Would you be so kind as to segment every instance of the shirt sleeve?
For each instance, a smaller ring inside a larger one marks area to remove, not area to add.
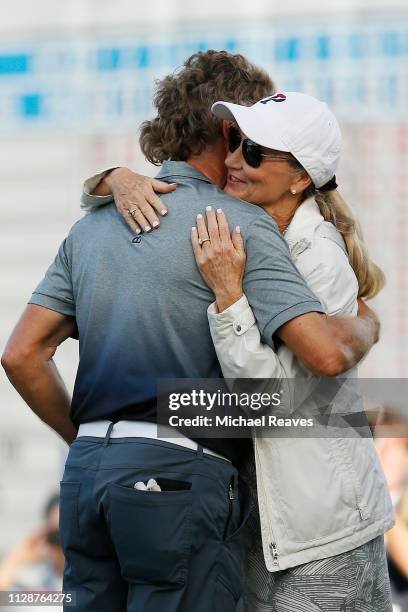
[[[81,197],[81,208],[84,210],[91,210],[98,207],[103,205],[113,203],[113,195],[103,196],[91,195],[91,193],[96,187],[99,183],[113,168],[109,168],[100,173],[97,174],[85,180]]]
[[[246,270],[244,278],[244,291],[253,310],[264,341],[274,348],[273,337],[277,329],[287,322],[301,315],[311,312],[324,312],[322,305],[308,286],[293,262],[288,246],[279,232],[274,221],[265,215],[256,219],[247,229],[245,239],[246,244],[247,260]]]
[[[75,316],[76,311],[73,290],[71,268],[70,245],[70,235],[62,242],[54,261],[48,269],[43,279],[35,289],[28,303],[41,306],[68,316]]]

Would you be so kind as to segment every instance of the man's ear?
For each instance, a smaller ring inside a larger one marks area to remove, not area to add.
[[[228,130],[233,124],[234,126],[234,122],[230,120],[223,120],[222,123],[222,133],[225,140],[227,140],[228,134]]]

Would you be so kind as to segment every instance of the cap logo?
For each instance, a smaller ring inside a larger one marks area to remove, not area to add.
[[[278,93],[264,100],[260,100],[262,104],[266,104],[271,101],[276,102],[284,102],[286,99],[286,95],[282,93]]]

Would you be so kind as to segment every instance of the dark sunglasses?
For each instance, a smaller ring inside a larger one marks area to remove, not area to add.
[[[258,168],[261,164],[263,158],[271,158],[282,161],[288,161],[287,157],[280,156],[276,154],[264,154],[260,145],[247,138],[243,139],[240,130],[233,126],[228,128],[227,135],[228,148],[231,153],[238,149],[242,141],[242,154],[246,163],[253,168]]]

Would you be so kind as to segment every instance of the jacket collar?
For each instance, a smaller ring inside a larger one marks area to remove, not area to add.
[[[324,221],[324,219],[320,212],[319,208],[313,197],[311,197],[304,201],[298,208],[284,235],[285,240],[290,244],[292,244],[303,238],[311,240],[317,227]]]
[[[171,178],[179,176],[203,181],[212,184],[209,178],[197,169],[185,162],[179,161],[165,161],[162,166],[156,178],[159,179]]]

